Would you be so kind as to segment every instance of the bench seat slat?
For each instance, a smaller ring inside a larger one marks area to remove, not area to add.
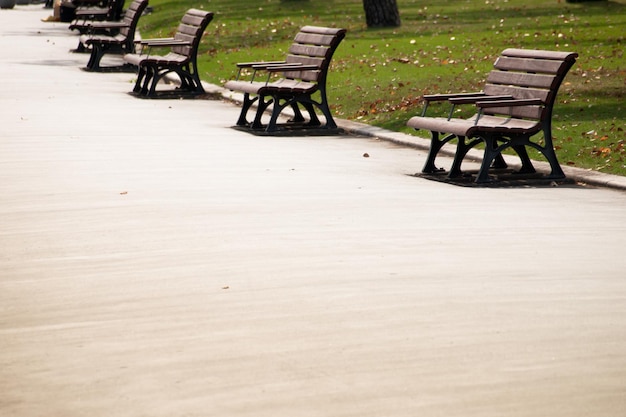
[[[472,131],[487,130],[504,132],[505,131],[524,134],[537,132],[541,126],[537,121],[532,121],[503,117],[488,115],[483,115],[476,124],[475,120],[477,116],[477,114],[467,119],[448,119],[444,117],[424,117],[420,116],[412,117],[407,124],[410,127],[432,131],[449,133],[461,136],[471,135]]]

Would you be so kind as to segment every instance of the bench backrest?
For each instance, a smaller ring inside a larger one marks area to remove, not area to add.
[[[210,22],[213,18],[213,14],[214,13],[196,9],[189,9],[181,20],[174,38],[178,40],[182,40],[190,43],[190,45],[176,46],[171,47],[172,52],[194,59],[196,57],[198,49],[203,33]]]
[[[565,76],[578,57],[577,53],[521,49],[510,48],[503,51],[494,64],[494,70],[488,74],[484,91],[488,95],[509,95],[517,99],[540,99],[543,104],[534,106],[506,107],[502,108],[496,107],[484,109],[484,114],[505,115],[517,118],[536,120],[549,120],[559,87]]]
[[[287,71],[282,74],[286,79],[294,79],[325,84],[328,69],[333,55],[337,47],[346,35],[346,29],[342,29],[310,26],[304,26],[295,37],[294,42],[290,47],[286,58],[286,62],[291,63],[298,63],[318,67],[314,70],[298,71]]]
[[[134,0],[129,6],[124,15],[124,17],[121,21],[128,25],[120,29],[119,34],[130,41],[134,40],[134,36],[138,22],[138,21],[148,4],[148,0]]]

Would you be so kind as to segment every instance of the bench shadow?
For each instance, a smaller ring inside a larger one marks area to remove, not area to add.
[[[171,90],[163,90],[157,91],[152,95],[148,96],[131,91],[127,93],[136,98],[150,100],[214,100],[212,101],[222,100],[222,96],[220,93],[210,92],[196,92],[179,89],[173,89]]]
[[[484,183],[475,183],[478,170],[470,170],[464,171],[462,176],[453,178],[447,177],[447,172],[433,173],[426,173],[406,174],[413,177],[420,178],[432,181],[444,183],[456,186],[474,188],[550,188],[561,187],[581,189],[590,189],[588,185],[580,183],[573,179],[568,178],[560,179],[552,179],[545,176],[547,175],[542,173],[526,174],[521,174],[509,169],[491,170],[489,174],[492,181]]]
[[[249,126],[232,126],[233,129],[258,136],[275,136],[282,137],[293,136],[297,137],[312,136],[343,136],[348,134],[343,128],[320,128],[294,123],[287,123],[283,124],[277,124],[275,130],[267,132],[264,128],[253,128]]]

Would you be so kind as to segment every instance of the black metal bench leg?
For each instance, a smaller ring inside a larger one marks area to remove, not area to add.
[[[291,104],[294,113],[294,117],[288,121],[295,123],[300,123],[305,121],[304,117],[301,112],[297,102],[295,102]]]
[[[495,157],[493,163],[493,168],[500,169],[506,169],[508,166],[501,153],[498,153]]]
[[[140,65],[138,69],[137,77],[133,91],[135,93],[140,93],[142,89],[142,81],[146,75],[146,70],[144,66]]]
[[[444,144],[451,139],[455,135],[451,135],[450,139],[439,140],[439,132],[431,131],[431,142],[427,159],[422,170],[423,173],[428,173],[443,172],[444,170],[435,166],[435,162],[437,155]]]
[[[251,127],[255,129],[259,129],[263,127],[262,122],[262,117],[265,111],[270,104],[274,103],[273,114],[277,109],[279,103],[272,98],[266,100],[264,96],[258,96],[259,99],[257,105],[257,109],[254,120]],[[268,128],[272,124],[271,119]],[[279,113],[283,110],[280,108]]]
[[[328,102],[325,85],[320,86],[320,103],[317,105],[323,114],[326,120],[326,128],[334,129],[338,127],[333,117],[329,107]]]
[[[541,151],[542,153],[549,163],[551,167],[551,172],[549,177],[553,179],[561,179],[566,177],[559,163],[554,147],[552,139],[551,126],[551,119],[544,124],[543,133],[544,131],[544,145]]]
[[[152,66],[151,65],[147,65],[146,67],[145,65],[145,72],[143,81],[140,92],[141,95],[147,96],[149,92],[149,88],[152,78],[153,80],[154,74],[154,70]]]
[[[522,166],[518,172],[521,173],[535,173],[536,171],[531,161],[525,146],[521,145],[515,145],[517,146],[512,146],[513,150],[518,154],[522,163]]]
[[[86,52],[87,49],[85,47],[83,43],[79,40],[77,48],[73,51],[77,53],[82,53]]]
[[[190,63],[187,67],[187,72],[189,75],[189,79],[194,86],[195,84],[194,91],[200,94],[206,93],[205,91],[200,78],[197,66],[197,64],[194,59],[194,62]]]
[[[466,156],[470,149],[474,147],[479,141],[474,140],[466,143],[466,137],[462,136],[458,136],[458,142],[452,165],[449,172],[448,177],[453,178],[458,177],[462,175],[461,165]],[[446,142],[447,137],[442,142]]]
[[[151,81],[147,92],[147,96],[152,97],[150,96],[154,96],[156,91],[156,87],[158,83],[162,77],[162,75],[159,71],[159,69],[155,66],[152,67],[151,76]]]
[[[302,104],[305,108],[309,114],[309,122],[306,124],[309,126],[319,126],[322,124],[321,123],[315,111],[315,108],[313,104],[308,102],[303,102]]]
[[[247,115],[248,111],[254,102],[258,101],[258,97],[250,98],[250,93],[244,93],[242,106],[240,114],[236,125],[241,126],[248,126]]]
[[[548,178],[555,179],[561,179],[566,177],[564,172],[560,166],[554,148],[553,150],[551,146],[543,153],[549,163],[551,167],[551,172]]]
[[[180,80],[180,84],[179,89],[186,91],[195,91],[195,83],[185,67],[185,68],[174,69],[174,71],[178,76]]]
[[[105,52],[104,48],[100,45],[94,44],[92,47],[92,51],[86,68],[91,71],[96,71],[100,70],[100,62]]]
[[[483,158],[479,172],[475,181],[477,183],[487,183],[492,181],[489,175],[489,171],[495,158],[499,155],[500,151],[497,148],[497,143],[495,139],[491,137],[484,137],[483,141],[485,145],[485,149]]]

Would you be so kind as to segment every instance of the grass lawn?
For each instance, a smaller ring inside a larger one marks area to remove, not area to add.
[[[367,29],[361,0],[150,0],[155,12],[139,21],[143,37],[171,36],[184,10],[193,7],[206,9],[217,13],[204,38],[199,63],[202,79],[219,85],[236,75],[235,62],[282,59],[298,28],[307,24],[348,28],[348,35],[336,52],[329,78],[329,98],[335,116],[408,133],[417,134],[404,126],[407,119],[421,111],[420,96],[429,93],[479,91],[499,52],[508,47],[533,48],[576,52],[581,56],[561,86],[553,118],[553,131],[557,153],[562,164],[626,176],[626,60],[624,56],[626,25],[626,0],[568,3],[564,0],[398,0],[402,21],[402,27],[390,29]]]

